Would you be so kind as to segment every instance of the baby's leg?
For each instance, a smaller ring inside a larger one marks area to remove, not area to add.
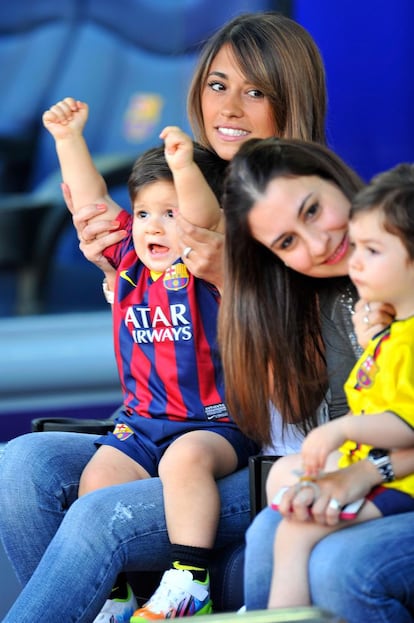
[[[159,474],[163,484],[166,520],[171,543],[185,544],[196,547],[213,548],[218,521],[220,505],[218,492],[215,480],[233,472],[237,467],[237,455],[231,444],[221,435],[208,431],[192,431],[176,439],[166,451],[159,465]]]
[[[79,487],[79,496],[83,495],[91,491],[112,485],[124,483],[151,477],[147,471],[135,461],[123,452],[111,446],[105,445],[101,445],[98,449],[84,469],[81,476]]]
[[[268,503],[270,504],[278,490],[282,487],[289,486],[298,483],[298,473],[302,466],[300,454],[293,454],[282,457],[275,462],[270,471],[266,483],[266,490]]]
[[[268,608],[275,608],[305,606],[310,604],[310,597],[308,573],[309,557],[314,546],[323,538],[330,533],[361,522],[381,517],[380,512],[371,502],[367,501],[355,520],[343,521],[334,526],[328,526],[309,521],[303,522],[290,519],[283,519],[278,527],[274,544],[274,566]]]
[[[328,531],[327,527],[311,522],[301,522],[293,520],[283,519],[279,525],[274,544],[274,559],[275,563],[273,571],[268,607],[275,608],[305,606],[310,604],[308,573],[308,562],[312,548]]]
[[[131,619],[131,623],[137,623],[144,620],[173,618],[192,615],[210,614],[213,610],[210,595],[209,564],[216,534],[220,511],[220,498],[215,480],[232,472],[237,468],[238,460],[236,452],[230,442],[216,432],[198,430],[187,433],[178,438],[168,447],[159,464],[159,473],[163,486],[166,522],[171,546],[171,560],[172,568],[164,573],[160,586],[146,604],[135,612]]]

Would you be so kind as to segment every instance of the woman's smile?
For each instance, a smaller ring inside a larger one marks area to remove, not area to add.
[[[340,244],[332,255],[327,258],[324,263],[328,265],[332,265],[336,264],[344,259],[348,254],[350,249],[349,240],[348,234],[346,233],[343,238]]]

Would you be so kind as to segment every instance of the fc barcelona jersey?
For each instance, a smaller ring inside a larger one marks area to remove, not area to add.
[[[194,419],[212,423],[231,422],[224,403],[224,390],[223,375],[217,345],[217,318],[220,295],[214,286],[191,275],[180,258],[156,279],[152,279],[151,272],[138,258],[133,247],[131,231],[121,244],[107,248],[105,255],[117,269],[117,279],[113,312],[115,354],[127,411],[144,417],[174,420]],[[122,227],[131,230],[131,216],[124,211],[119,218]]]
[[[366,349],[352,370],[345,385],[345,389],[350,409],[355,416],[363,413],[370,414],[374,417],[376,413],[387,411],[404,420],[410,428],[414,428],[414,316],[403,320],[397,320],[370,341]],[[353,441],[348,441],[339,448],[343,454],[340,460],[339,467],[345,467],[366,457],[372,446],[364,444],[358,444]],[[414,475],[410,475],[383,485],[414,495]]]

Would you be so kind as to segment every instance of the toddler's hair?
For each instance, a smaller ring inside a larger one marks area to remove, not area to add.
[[[137,192],[145,185],[158,181],[168,181],[173,182],[173,176],[165,157],[164,150],[164,145],[152,148],[146,151],[138,157],[133,166],[128,182],[128,188],[131,204],[135,200]],[[194,160],[199,167],[209,185],[220,202],[222,194],[225,173],[228,162],[220,158],[213,152],[194,142]]]
[[[368,185],[356,194],[352,202],[351,219],[364,212],[375,210],[380,210],[383,218],[383,226],[385,230],[394,235],[398,236],[408,253],[410,260],[414,260],[414,164],[402,163],[389,170],[379,174],[372,178]]]

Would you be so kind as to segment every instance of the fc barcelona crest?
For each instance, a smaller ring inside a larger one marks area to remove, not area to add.
[[[120,441],[124,441],[133,435],[133,431],[127,424],[123,423],[118,423],[113,431],[113,433]]]
[[[166,270],[164,275],[163,280],[164,285],[167,290],[176,291],[184,288],[188,286],[189,280],[189,274],[186,266],[182,263],[177,263],[170,267]]]
[[[373,385],[376,375],[378,371],[378,367],[373,357],[369,355],[361,364],[357,372],[357,381],[359,386],[364,387],[369,387]]]

